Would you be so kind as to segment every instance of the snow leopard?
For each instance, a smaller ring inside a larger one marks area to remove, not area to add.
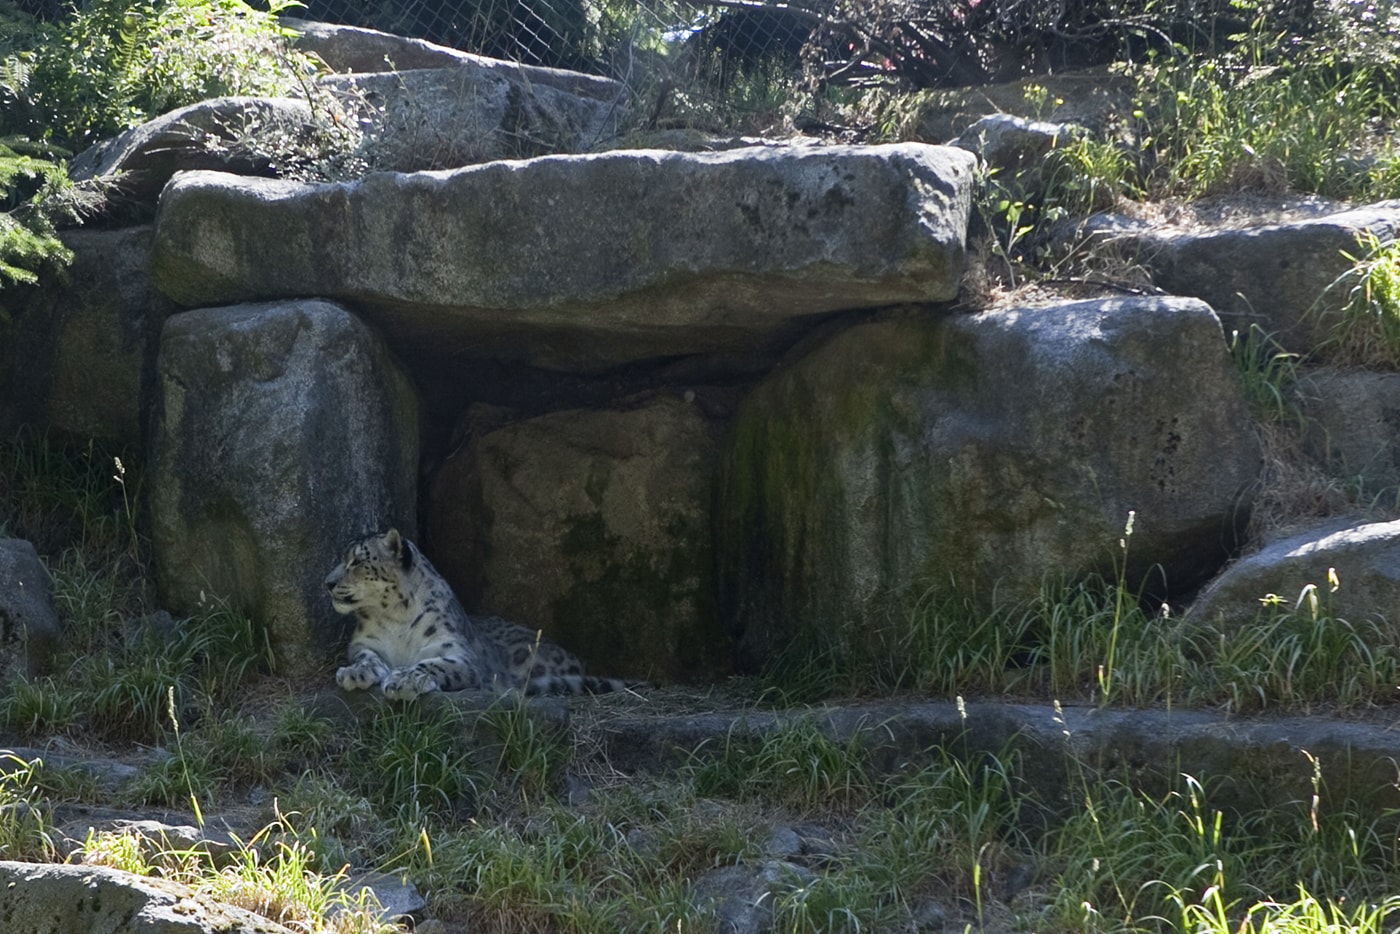
[[[437,691],[482,689],[530,695],[600,693],[629,690],[641,683],[586,675],[579,659],[558,645],[543,639],[542,634],[497,616],[468,615],[446,581],[413,542],[393,528],[352,543],[343,560],[324,580],[334,610],[355,617],[355,627],[347,652],[349,664],[338,669],[335,680],[343,690],[380,688],[389,699],[406,700]]]

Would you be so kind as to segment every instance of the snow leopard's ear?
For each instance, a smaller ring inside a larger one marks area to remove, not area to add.
[[[396,528],[390,528],[384,535],[382,539],[384,546],[392,557],[398,560],[405,571],[412,567],[413,560],[413,550],[411,544],[404,539]]]

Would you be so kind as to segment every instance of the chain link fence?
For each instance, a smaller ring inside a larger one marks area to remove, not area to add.
[[[622,80],[644,106],[658,103],[657,97],[678,94],[711,101],[753,94],[757,82],[768,96],[779,101],[801,74],[803,55],[830,7],[830,0],[810,0],[812,7],[759,0],[719,0],[710,3],[687,0],[309,0],[297,16],[332,23],[366,27],[520,63],[576,70]]]
[[[306,18],[368,27],[508,60],[606,75],[624,81],[642,107],[694,113],[716,105],[734,111],[771,111],[800,86],[919,89],[982,85],[1181,49],[1213,51],[1264,25],[1267,31],[1302,38],[1317,30],[1326,10],[1353,10],[1353,0],[1056,0],[1052,3],[1013,0],[307,0]]]

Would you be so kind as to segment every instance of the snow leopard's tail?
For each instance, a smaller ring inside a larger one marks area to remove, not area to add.
[[[628,691],[651,686],[649,682],[574,674],[553,674],[536,677],[530,680],[525,689],[525,693],[532,696],[545,694],[566,695],[599,694]]]

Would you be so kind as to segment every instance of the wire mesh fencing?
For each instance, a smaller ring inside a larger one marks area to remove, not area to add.
[[[678,101],[692,106],[753,96],[759,92],[775,104],[802,74],[804,54],[828,12],[830,0],[812,0],[812,7],[759,0],[717,0],[701,3],[690,0],[309,0],[297,16],[325,22],[366,27],[521,63],[581,71],[615,78],[626,84],[639,104],[659,110]]]
[[[1396,0],[1373,4],[1343,0],[1059,0],[1042,4],[1028,0],[475,0],[306,0],[308,18],[375,28],[509,60],[601,74],[623,80],[642,105],[715,103],[759,110],[796,88],[887,87],[905,90],[974,86],[1161,54],[1213,55],[1236,46],[1287,51],[1339,35],[1372,35],[1379,20],[1396,21]],[[1393,43],[1396,26],[1385,33]]]

